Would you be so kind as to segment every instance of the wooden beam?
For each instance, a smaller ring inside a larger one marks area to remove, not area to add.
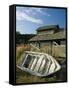
[[[51,42],[51,56],[52,54],[52,40]]]

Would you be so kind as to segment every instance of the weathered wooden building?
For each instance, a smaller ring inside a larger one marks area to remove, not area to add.
[[[40,27],[37,29],[37,33],[36,36],[35,36],[28,41],[36,46],[41,47],[42,47],[46,45],[46,46],[54,44],[63,45],[65,45],[66,41],[66,38],[65,31],[57,25],[49,25],[51,26],[46,26]]]

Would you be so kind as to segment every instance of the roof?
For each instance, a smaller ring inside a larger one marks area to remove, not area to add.
[[[49,30],[54,29],[58,29],[60,27],[57,25],[49,25],[47,26],[43,26],[38,28],[37,31]]]
[[[66,39],[66,36],[64,31],[62,31],[52,34],[48,34],[38,35],[38,34],[29,40],[30,42],[37,41],[42,41],[46,40],[44,41],[49,40],[53,40],[62,39]]]

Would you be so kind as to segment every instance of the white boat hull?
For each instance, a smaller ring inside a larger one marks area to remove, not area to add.
[[[45,53],[33,52],[29,51],[25,51],[25,54],[21,56],[20,60],[20,64],[16,66],[18,67],[18,68],[24,71],[28,72],[33,75],[40,76],[47,76],[52,74],[60,70],[61,67],[57,61],[51,56]]]

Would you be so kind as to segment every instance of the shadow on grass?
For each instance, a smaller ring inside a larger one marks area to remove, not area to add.
[[[61,69],[61,70],[57,72],[56,73],[45,77],[41,77],[35,76],[21,70],[17,68],[16,69],[16,83],[34,83],[47,82],[59,82],[66,81],[66,67],[62,68]]]

